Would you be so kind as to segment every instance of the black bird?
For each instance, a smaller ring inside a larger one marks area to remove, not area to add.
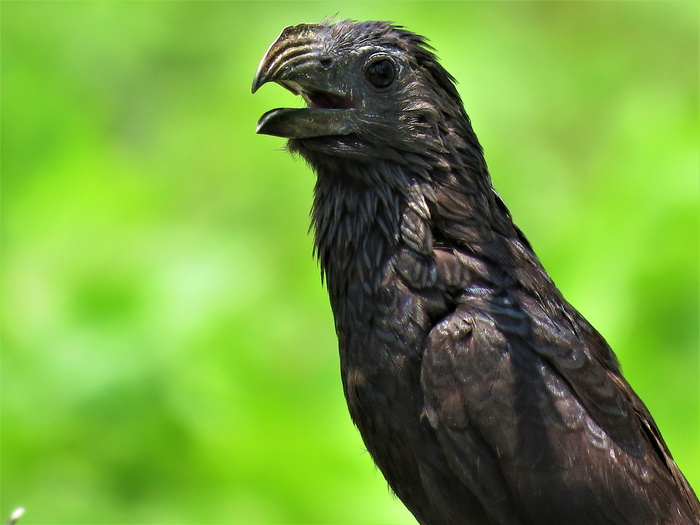
[[[256,132],[289,138],[288,149],[303,156],[317,173],[312,213],[316,252],[328,289],[338,337],[343,386],[349,409],[369,452],[390,485],[420,523],[489,524],[699,524],[700,503],[671,456],[650,413],[621,374],[617,359],[603,337],[562,297],[493,187],[483,155],[453,80],[422,37],[386,22],[339,21],[286,27],[264,55],[253,82],[253,92],[267,82],[275,82],[304,98],[308,108],[272,110],[261,117]]]

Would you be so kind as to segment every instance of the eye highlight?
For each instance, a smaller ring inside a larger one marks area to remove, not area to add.
[[[392,84],[396,75],[396,69],[394,63],[388,57],[377,57],[368,63],[365,68],[365,77],[370,84],[377,88],[386,88]]]

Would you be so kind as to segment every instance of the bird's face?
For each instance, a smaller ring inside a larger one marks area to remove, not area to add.
[[[419,37],[385,23],[358,23],[343,21],[332,25],[304,24],[285,28],[268,50],[260,63],[253,82],[253,93],[266,82],[276,82],[304,99],[308,107],[298,109],[280,108],[265,113],[258,122],[257,132],[291,139],[298,144],[295,149],[323,151],[334,155],[376,157],[379,151],[414,151],[418,141],[424,149],[430,132],[442,118],[436,100],[449,98],[431,68],[444,72]],[[448,75],[443,80],[448,84],[447,89],[455,90]]]

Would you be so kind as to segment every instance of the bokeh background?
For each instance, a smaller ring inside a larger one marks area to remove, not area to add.
[[[441,2],[112,2],[22,1],[1,4],[3,230],[2,463],[0,522],[18,505],[28,508],[24,524],[327,523],[413,523],[411,516],[389,492],[353,428],[342,397],[333,322],[307,232],[313,176],[304,163],[285,154],[282,139],[254,135],[256,119],[269,108],[301,104],[289,93],[271,84],[252,97],[249,88],[259,58],[284,26],[334,16],[392,20],[429,37],[458,86],[487,155],[495,184],[562,291],[606,337],[619,356],[629,381],[649,406],[676,459],[696,490],[700,490],[698,311],[699,281],[699,20],[696,2],[535,3]]]

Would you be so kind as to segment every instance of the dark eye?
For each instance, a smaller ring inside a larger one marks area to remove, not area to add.
[[[365,73],[366,79],[374,86],[378,88],[385,88],[392,84],[395,78],[396,71],[393,62],[387,58],[379,58],[372,61],[366,66]]]

